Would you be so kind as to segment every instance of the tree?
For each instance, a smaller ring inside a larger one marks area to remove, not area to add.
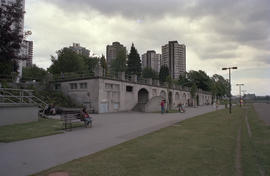
[[[86,67],[86,70],[82,71],[83,73],[84,71],[87,72],[93,73],[96,67],[98,66],[99,62],[99,58],[97,57],[88,57],[80,55],[82,56],[80,57],[83,57],[83,60]]]
[[[103,54],[100,60],[100,64],[103,69],[103,75],[106,75],[108,70],[107,62],[106,61],[104,56]]]
[[[16,2],[9,4],[2,4],[0,7],[0,39],[1,37],[0,44],[0,74],[9,74],[14,71],[17,72],[18,64],[17,66],[17,61],[21,59],[23,59],[23,57],[19,55],[22,42],[23,38],[23,34],[21,25],[21,21],[23,18],[23,14],[24,14],[22,6],[22,0],[16,0]]]
[[[197,87],[195,83],[193,83],[191,88],[190,91],[191,96],[193,103],[192,103],[194,107],[195,103],[194,104],[195,100],[194,100],[196,96],[197,91]]]
[[[84,58],[80,55],[68,48],[63,48],[63,49],[57,52],[58,57],[56,60],[56,58],[52,56],[51,58],[52,64],[48,69],[49,72],[55,74],[57,74],[69,72],[80,72],[87,71],[87,69],[89,69],[89,63],[84,63],[86,62],[86,58]],[[88,68],[87,67],[88,65]]]
[[[219,98],[226,96],[229,96],[230,94],[230,86],[228,81],[224,79],[224,77],[220,75],[216,74],[214,74],[211,79],[212,81],[211,91],[213,96]]]
[[[130,54],[128,55],[127,68],[127,73],[131,75],[134,74],[138,75],[136,76],[141,76],[142,69],[141,66],[141,62],[140,57],[135,47],[134,46],[133,42],[130,50]]]
[[[23,68],[22,73],[22,78],[24,79],[39,80],[43,80],[47,77],[48,73],[44,69],[40,68],[35,65],[34,65],[30,67],[27,67]]]
[[[126,70],[126,53],[125,49],[121,49],[117,54],[116,59],[113,60],[111,65],[111,69],[110,67],[112,73],[116,75],[119,72],[125,72]]]
[[[203,71],[202,70],[196,71],[192,70],[188,72],[187,77],[188,81],[191,83],[193,83],[188,85],[192,85],[194,83],[196,84],[197,88],[201,89],[205,91],[210,91],[211,89],[211,80],[209,76]]]
[[[158,77],[158,73],[151,68],[147,68],[147,67],[143,69],[142,72],[142,77],[145,78],[149,78],[156,79]]]
[[[166,82],[166,80],[169,75],[169,69],[166,65],[162,65],[164,66],[161,66],[159,74],[159,81],[162,83]]]
[[[182,86],[192,87],[191,86],[192,84],[191,83],[187,78],[187,74],[188,74],[186,71],[184,75],[179,75],[179,78],[177,83]]]

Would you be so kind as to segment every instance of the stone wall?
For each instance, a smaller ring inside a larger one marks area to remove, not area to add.
[[[149,102],[144,109],[148,112],[156,111],[160,109],[160,103],[161,99],[165,99],[168,105],[169,103],[168,95],[171,94],[171,109],[176,109],[178,104],[181,103],[188,107],[188,101],[191,101],[191,97],[190,93],[186,90],[173,89],[169,89],[165,87],[156,86],[147,84],[140,84],[133,81],[118,80],[102,78],[96,77],[96,78],[71,81],[61,82],[61,89],[64,93],[72,98],[78,104],[82,104],[87,107],[92,108],[98,113],[114,112],[125,111],[130,111],[134,109],[138,102],[138,94],[140,90],[144,89],[145,95]],[[199,105],[205,105],[207,99],[211,104],[211,95],[200,92],[198,92],[199,100]],[[84,84],[88,84],[85,88],[80,86]],[[77,86],[76,88],[75,83]],[[159,97],[161,98],[154,98]]]
[[[0,126],[15,124],[31,122],[36,121],[38,121],[38,107],[34,105],[15,104],[1,104],[0,107]]]
[[[98,112],[99,108],[98,104],[99,100],[99,80],[97,79],[88,79],[84,80],[80,80],[64,82],[59,83],[61,84],[60,88],[63,93],[68,96],[78,105],[84,106],[88,109],[92,109],[96,112]]]

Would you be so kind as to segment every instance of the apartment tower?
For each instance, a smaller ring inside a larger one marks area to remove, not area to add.
[[[162,46],[162,54],[161,65],[166,65],[169,69],[170,74],[173,79],[178,79],[180,74],[181,75],[184,74],[186,71],[186,47],[184,44],[180,44],[176,41],[169,41],[167,45]]]
[[[154,50],[150,50],[148,51],[142,55],[142,68],[150,68],[157,72],[161,71],[160,70],[160,64],[161,58],[161,54],[157,54]]]
[[[121,42],[113,42],[112,45],[107,45],[106,50],[106,57],[108,65],[111,66],[113,60],[117,58],[118,55],[122,50],[125,54],[126,56],[126,47],[121,44],[119,43]]]
[[[86,49],[85,47],[81,47],[79,43],[73,43],[73,45],[69,47],[69,48],[75,52],[76,53],[84,56],[89,57],[90,53],[90,50]]]

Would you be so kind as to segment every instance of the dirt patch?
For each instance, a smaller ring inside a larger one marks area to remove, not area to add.
[[[254,107],[260,118],[261,119],[268,125],[270,125],[270,115],[269,117],[270,111],[270,104],[262,103],[254,103]]]

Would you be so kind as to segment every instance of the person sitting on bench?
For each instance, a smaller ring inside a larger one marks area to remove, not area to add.
[[[85,123],[86,128],[90,123],[92,120],[88,113],[86,112],[86,108],[83,108],[82,113],[82,119]]]

